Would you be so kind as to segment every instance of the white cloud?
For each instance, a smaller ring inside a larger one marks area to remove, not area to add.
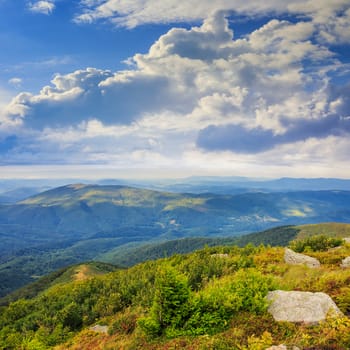
[[[338,71],[344,71],[344,65],[335,58],[324,42],[317,43],[312,39],[316,33],[314,24],[307,19],[295,23],[284,20],[272,20],[243,38],[234,39],[234,29],[230,29],[223,11],[211,15],[201,26],[194,26],[190,29],[175,28],[160,37],[145,54],[137,54],[129,60],[134,64],[129,70],[114,72],[93,68],[82,69],[65,75],[58,74],[38,94],[22,93],[17,95],[7,107],[7,122],[21,124],[22,136],[29,145],[8,156],[7,162],[59,162],[111,163],[120,167],[147,167],[151,166],[170,167],[174,164],[220,167],[227,169],[237,167],[237,162],[247,165],[262,167],[264,162],[279,163],[282,169],[316,159],[322,168],[334,158],[339,163],[350,156],[343,151],[347,145],[346,137],[350,132],[348,117],[349,88],[332,88],[332,76]],[[315,155],[321,149],[328,147],[323,160]],[[342,146],[335,146],[337,139]]]
[[[337,0],[333,1],[323,0],[309,0],[302,3],[290,3],[288,7],[291,12],[308,16],[311,18],[317,30],[320,41],[327,42],[333,44],[350,43],[350,4],[348,0]]]
[[[10,102],[13,97],[12,93],[6,89],[0,86],[0,133],[5,132],[10,129],[14,126],[18,126],[18,122],[16,122],[16,118],[9,118],[7,111],[8,106]]]
[[[16,87],[20,87],[22,83],[22,79],[17,77],[14,77],[10,79],[9,78],[8,83],[11,85]]]
[[[31,1],[28,5],[28,7],[31,12],[43,14],[48,15],[52,13],[55,8],[55,5],[53,1],[37,1],[33,3]]]
[[[107,19],[119,26],[133,27],[147,23],[167,23],[195,21],[201,20],[205,18],[210,14],[219,10],[230,11],[234,11],[240,14],[261,14],[281,12],[287,11],[288,3],[283,1],[277,0],[262,1],[256,0],[251,1],[239,0],[221,0],[217,1],[207,0],[189,0],[185,1],[165,0],[161,1],[155,0],[136,0],[132,1],[124,0],[109,0],[101,2],[99,1],[85,1],[81,2],[85,7],[84,12],[76,17],[76,21],[87,22],[92,22],[99,19]],[[298,3],[303,1],[293,0]]]
[[[269,106],[293,99],[297,99],[299,103],[308,100],[310,95],[304,97],[304,89],[320,91],[328,70],[319,70],[319,66],[326,62],[331,65],[335,63],[330,52],[325,47],[313,44],[309,39],[313,32],[309,23],[301,22],[295,24],[285,21],[273,20],[243,39],[233,40],[233,31],[229,28],[223,12],[219,12],[207,19],[202,26],[189,29],[172,29],[153,44],[147,54],[136,54],[133,58],[135,69],[115,73],[91,68],[56,77],[36,95],[25,93],[20,94],[14,99],[9,107],[11,115],[23,117],[28,125],[36,126],[66,125],[96,118],[108,124],[116,124],[130,123],[151,114],[167,112],[195,117],[197,122],[216,123],[222,116],[227,123],[231,117],[235,120],[238,114],[245,115],[247,119],[255,119],[256,111],[262,106]],[[305,74],[303,63],[306,59],[313,62],[314,72]]]
[[[165,0],[161,1],[155,0],[136,0],[132,1],[126,0],[112,0],[100,1],[86,0],[81,2],[84,11],[75,17],[76,22],[94,22],[98,20],[108,20],[116,25],[130,28],[149,23],[169,23],[195,21],[204,19],[210,14],[220,10],[232,12],[239,15],[256,16],[261,16],[275,14],[283,14],[300,15],[309,19],[317,31],[320,40],[332,43],[350,42],[350,23],[349,19],[350,13],[350,4],[348,0],[310,0],[306,1],[298,0],[285,1],[275,0],[253,0],[249,1],[241,0],[222,0],[218,1],[206,0],[189,0],[185,1]]]

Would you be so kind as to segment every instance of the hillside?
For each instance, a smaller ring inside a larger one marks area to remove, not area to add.
[[[183,254],[193,252],[194,250],[203,248],[206,246],[211,247],[223,245],[236,245],[242,247],[250,243],[257,246],[261,244],[276,246],[287,246],[290,241],[298,237],[300,229],[299,226],[283,226],[259,232],[249,234],[238,237],[202,237],[184,238],[158,243],[135,244],[130,244],[115,248],[104,254],[100,254],[97,258],[99,260],[112,262],[118,265],[125,266],[132,266],[138,263],[149,260],[153,260],[161,258],[169,257],[175,254]],[[350,230],[350,224],[340,224],[340,227],[345,226]],[[315,226],[321,227],[328,224],[319,224]]]
[[[350,292],[349,287],[350,269],[342,269],[339,265],[343,258],[350,255],[350,245],[344,244],[336,249],[307,253],[320,260],[322,267],[317,269],[287,264],[283,261],[284,249],[279,247],[268,248],[248,246],[241,248],[232,246],[208,247],[196,252],[143,263],[133,267],[86,279],[76,279],[76,270],[70,270],[69,278],[51,286],[32,299],[19,300],[2,309],[0,315],[0,348],[13,349],[52,349],[60,350],[95,349],[143,349],[147,350],[166,349],[210,349],[263,350],[272,345],[285,344],[289,347],[297,346],[301,349],[330,349],[345,350],[350,348],[349,328],[350,324]],[[268,291],[275,289],[325,292],[334,300],[345,316],[335,319],[329,318],[319,324],[288,323],[275,321],[268,311],[265,297]]]
[[[175,193],[163,192],[120,186],[101,186],[76,184],[61,187],[44,192],[12,205],[0,205],[0,228],[3,238],[1,245],[6,247],[6,231],[10,232],[13,238],[18,230],[25,232],[26,247],[48,243],[47,233],[59,239],[78,239],[82,236],[87,237],[113,237],[124,236],[124,231],[130,230],[134,237],[160,236],[172,238],[193,235],[227,235],[246,233],[284,224],[298,224],[325,221],[346,221],[350,219],[350,211],[346,204],[350,197],[350,191],[321,191],[274,193],[255,192],[232,195]],[[20,243],[14,242],[12,247]]]
[[[253,192],[225,195],[207,193],[199,194],[163,192],[117,185],[92,185],[76,184],[59,187],[28,198],[15,204],[0,206],[0,296],[4,296],[11,291],[35,280],[36,276],[41,276],[65,266],[92,260],[100,260],[113,263],[120,262],[119,251],[128,251],[129,247],[144,243],[152,244],[182,238],[197,237],[212,238],[217,237],[230,238],[283,225],[314,223],[324,221],[350,222],[350,210],[347,205],[350,199],[350,191],[320,191],[273,193]],[[261,240],[270,245],[278,241],[274,238],[270,242]],[[248,241],[243,238],[242,245],[254,238],[248,236]],[[128,266],[134,262],[128,259]]]
[[[45,275],[48,271],[56,271],[51,275],[55,277],[57,273],[56,268],[60,271],[66,271],[66,268],[58,269],[63,265],[77,264],[84,260],[84,256],[88,256],[87,260],[93,256],[95,256],[95,260],[119,266],[132,266],[141,262],[163,258],[170,257],[175,254],[182,254],[189,253],[206,246],[211,247],[226,245],[236,245],[242,247],[250,243],[257,245],[263,244],[273,246],[286,246],[294,239],[299,239],[320,234],[337,237],[350,237],[350,224],[332,223],[317,224],[296,226],[284,226],[275,228],[260,232],[248,234],[238,237],[201,237],[185,238],[161,242],[147,243],[134,243],[126,244],[97,255],[89,255],[85,252],[83,244],[77,244],[73,250],[67,249],[59,249],[46,252],[41,252],[35,251],[32,255],[17,257],[10,261],[0,265],[0,276],[3,282],[2,286],[3,296],[28,283],[30,289],[33,284],[36,290],[36,283],[42,285],[42,278],[32,284],[30,283],[37,279],[31,276]],[[10,299],[14,300],[28,288],[24,287],[4,298],[0,299],[0,303]],[[105,269],[111,265],[105,264]],[[99,251],[97,245],[94,250]],[[47,277],[43,277],[44,281]]]
[[[96,276],[105,274],[118,269],[118,266],[100,262],[89,262],[87,263],[64,267],[40,278],[34,282],[22,287],[0,299],[0,305],[6,305],[13,301],[23,298],[26,299],[35,297],[41,292],[57,284],[68,283],[74,281],[84,280]]]
[[[259,232],[244,235],[237,237],[218,237],[214,238],[208,237],[201,237],[185,238],[158,243],[134,244],[130,244],[115,248],[106,253],[98,255],[97,260],[108,261],[121,266],[131,266],[144,261],[162,258],[169,257],[175,254],[181,254],[188,253],[206,246],[212,247],[223,245],[235,245],[242,247],[250,243],[258,246],[261,244],[273,246],[287,246],[293,239],[301,239],[315,235],[325,234],[332,237],[350,237],[350,224],[340,223],[324,223],[317,224],[294,226],[283,226],[274,228]]]

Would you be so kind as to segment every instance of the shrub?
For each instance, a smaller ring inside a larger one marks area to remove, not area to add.
[[[328,237],[325,235],[317,235],[315,236],[308,237],[302,240],[295,240],[290,242],[290,248],[295,251],[299,253],[310,251],[325,251],[332,248],[342,245],[344,243],[343,239],[334,237]]]
[[[109,330],[109,334],[111,335],[117,333],[125,334],[129,334],[133,332],[136,326],[137,314],[135,311],[131,311],[130,309],[126,309],[122,314],[118,315],[117,319],[115,320]]]
[[[153,336],[156,334],[161,335],[167,327],[179,328],[183,323],[188,309],[187,304],[190,294],[190,290],[187,279],[182,275],[178,274],[175,269],[169,266],[164,267],[159,269],[155,284],[155,293],[153,303],[150,312],[150,317],[139,320],[139,324],[146,334]]]
[[[187,332],[193,334],[212,334],[224,329],[228,326],[230,319],[237,313],[241,311],[248,311],[252,313],[257,314],[264,312],[267,308],[266,295],[268,291],[272,286],[272,280],[254,269],[248,269],[244,270],[240,270],[232,276],[227,277],[213,282],[200,292],[191,300],[190,311],[190,316],[184,327]]]
[[[345,315],[350,315],[350,287],[345,286],[345,287],[340,288],[337,294],[334,298],[335,301],[337,305],[340,309]]]
[[[273,340],[272,336],[269,332],[265,331],[261,336],[262,337],[257,337],[253,335],[249,337],[247,341],[249,343],[248,344],[247,348],[243,348],[246,350],[264,350],[271,346],[273,344]]]
[[[82,312],[80,306],[73,302],[63,308],[58,314],[58,318],[64,327],[68,327],[69,329],[74,330],[79,329],[82,325],[83,322],[82,317]]]
[[[317,349],[324,350],[343,350],[350,349],[350,335],[349,331],[350,327],[350,320],[346,317],[327,317],[327,319],[316,325],[311,326],[309,325],[300,325],[294,340],[302,349],[307,349],[312,350]]]
[[[151,316],[149,317],[144,317],[139,319],[137,323],[140,328],[148,337],[153,338],[158,336],[161,335],[162,331],[163,331],[158,321]]]
[[[272,287],[271,278],[265,276],[254,269],[241,269],[233,275],[212,281],[202,290],[195,294],[190,291],[186,278],[179,274],[172,268],[167,268],[160,271],[156,281],[156,291],[149,317],[142,318],[137,322],[146,335],[153,337],[165,334],[170,337],[186,334],[196,335],[205,334],[213,334],[226,328],[234,315],[241,311],[248,311],[255,314],[263,313],[267,309],[266,295],[268,291]]]

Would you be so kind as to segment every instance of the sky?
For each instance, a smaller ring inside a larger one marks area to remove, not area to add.
[[[350,178],[350,0],[344,0],[182,0],[0,0],[0,178],[73,177],[97,178],[106,177],[180,177],[194,175],[230,175],[254,177],[328,177]]]

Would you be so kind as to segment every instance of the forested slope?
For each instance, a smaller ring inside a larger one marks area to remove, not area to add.
[[[265,349],[270,345],[283,343],[289,346],[297,346],[303,349],[314,347],[343,350],[350,348],[349,326],[350,300],[350,269],[343,269],[339,265],[346,256],[350,256],[350,246],[344,243],[337,249],[330,249],[329,240],[318,236],[312,242],[325,242],[320,250],[310,251],[313,246],[309,247],[309,254],[319,259],[322,265],[320,269],[312,269],[302,266],[289,265],[284,262],[284,249],[280,247],[269,248],[251,245],[241,248],[234,246],[208,247],[193,253],[142,263],[131,268],[106,274],[56,283],[32,299],[21,299],[0,310],[0,348],[13,349],[72,349],[167,349],[171,348],[196,349]],[[267,302],[265,297],[268,291],[276,289],[310,291],[321,291],[330,295],[345,315],[337,319],[328,319],[321,324],[309,325],[276,322],[267,311]],[[107,333],[89,330],[95,324],[107,326]]]

